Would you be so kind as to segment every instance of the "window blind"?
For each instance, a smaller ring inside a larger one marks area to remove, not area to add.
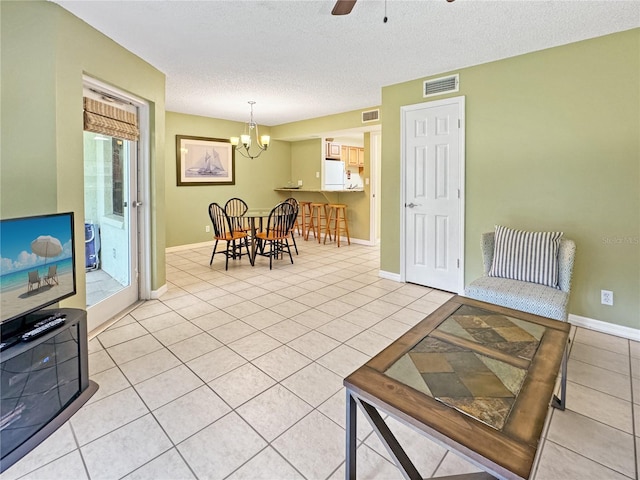
[[[108,104],[84,96],[84,130],[127,140],[137,141],[139,137],[139,129],[137,123],[137,115]]]

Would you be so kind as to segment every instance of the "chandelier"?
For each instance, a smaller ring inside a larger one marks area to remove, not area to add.
[[[259,136],[257,123],[254,122],[253,115],[253,105],[257,102],[253,101],[249,101],[250,107],[250,120],[246,123],[244,133],[239,137],[230,137],[230,142],[240,154],[247,158],[254,159],[260,156],[262,152],[267,150],[270,142],[270,135],[265,135]],[[257,153],[252,154],[250,150],[252,146],[252,136],[255,136],[255,143],[258,148]]]

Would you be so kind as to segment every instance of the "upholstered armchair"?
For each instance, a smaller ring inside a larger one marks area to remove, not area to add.
[[[484,276],[472,281],[465,290],[465,296],[479,300],[562,321],[566,321],[568,315],[567,308],[571,286],[571,282],[576,248],[574,241],[561,237],[557,253],[557,287],[491,275],[494,258],[495,240],[495,231],[482,234],[482,249],[484,268]]]

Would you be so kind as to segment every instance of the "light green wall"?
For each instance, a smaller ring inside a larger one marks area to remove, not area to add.
[[[205,226],[211,226],[208,210],[209,203],[216,202],[222,205],[230,198],[239,197],[246,201],[250,208],[270,208],[283,199],[273,189],[286,185],[290,178],[291,170],[289,143],[273,139],[267,151],[258,158],[252,160],[235,153],[235,185],[197,186],[177,186],[176,175],[176,135],[184,135],[226,139],[240,134],[244,128],[244,123],[183,114],[172,112],[166,112],[166,134],[164,147],[166,152],[166,207],[167,247],[210,241],[213,234],[205,232]],[[260,133],[265,135],[270,134],[269,128],[260,126]]]
[[[322,178],[316,178],[316,172],[321,172],[322,153],[323,151],[322,139],[317,138],[304,141],[291,142],[291,180],[296,186],[299,179],[303,181],[303,188],[314,189],[319,189],[322,185]]]
[[[0,213],[3,218],[66,211],[75,211],[78,294],[63,303],[67,306],[83,308],[86,304],[84,261],[84,201],[82,87],[84,73],[149,101],[151,105],[151,188],[152,290],[165,284],[164,241],[164,102],[165,78],[163,74],[54,3],[37,1],[29,2],[2,1],[0,5],[1,20],[1,106]]]
[[[465,284],[481,275],[480,234],[499,224],[529,230],[561,230],[578,244],[569,310],[573,314],[634,328],[640,327],[640,29],[628,31],[460,70],[460,91],[453,96],[464,95],[466,99],[466,163]],[[400,272],[400,222],[398,206],[400,201],[400,106],[425,102],[421,94],[423,78],[383,88],[382,187],[382,223],[381,270]],[[600,289],[613,290],[615,305],[610,307],[600,305]]]
[[[55,128],[56,120],[56,22],[46,12],[56,9],[43,9],[33,5],[21,5],[16,2],[1,2],[0,6],[1,20],[1,83],[2,87],[0,108],[2,131],[0,174],[0,205],[2,218],[56,212],[57,198],[57,172],[56,157],[57,141]]]

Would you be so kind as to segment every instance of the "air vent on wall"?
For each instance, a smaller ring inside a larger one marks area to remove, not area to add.
[[[423,86],[423,96],[426,97],[448,93],[457,92],[459,89],[459,75],[455,74],[450,76],[424,81]]]
[[[372,122],[374,121],[378,121],[380,116],[380,112],[379,109],[374,109],[376,110],[364,111],[362,113],[362,123]]]

